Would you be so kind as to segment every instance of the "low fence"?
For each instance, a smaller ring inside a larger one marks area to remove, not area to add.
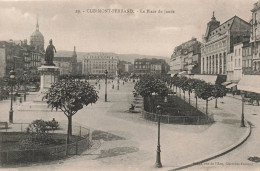
[[[148,120],[154,121],[158,121],[158,117],[160,116],[160,119],[162,123],[174,124],[195,125],[201,125],[211,123],[214,121],[209,117],[205,116],[178,116],[164,115],[159,115],[155,113],[151,113],[144,111],[143,112],[143,118],[147,119]]]
[[[174,114],[171,115],[162,113],[162,115],[160,115],[161,121],[161,122],[171,124],[169,123],[178,124],[193,124],[200,125],[212,123],[214,122],[214,116],[212,112],[208,110],[206,115],[206,107],[197,104],[197,106],[195,101],[190,100],[189,104],[189,99],[187,93],[185,99],[180,97],[181,96],[177,96],[177,92],[176,95],[171,96],[174,97],[181,103],[179,104],[184,104],[185,102],[185,105],[180,105],[183,106],[188,105],[193,106],[189,109],[185,109],[181,112],[188,114],[186,115],[179,115],[179,108],[175,108],[170,112]],[[143,110],[142,115],[143,113],[143,118],[149,120],[154,121],[158,121],[158,113],[146,112],[147,106],[149,110],[149,108],[148,104],[144,103]],[[146,101],[148,100],[146,99],[142,99]],[[197,115],[193,114],[197,112]],[[152,106],[156,106],[155,104]]]
[[[28,136],[24,131],[10,132],[1,132],[1,144],[3,145],[5,143],[12,144],[17,148],[11,149],[6,148],[1,148],[0,155],[0,161],[2,165],[11,164],[17,164],[26,163],[47,161],[51,161],[59,159],[64,158],[68,155],[76,155],[80,154],[90,147],[92,139],[90,129],[79,126],[72,126],[72,136],[69,137],[72,143],[64,144],[66,141],[66,136],[67,130],[66,125],[61,125],[61,128],[57,130],[51,130],[50,136],[54,135],[58,140],[59,138],[63,139],[63,144],[59,145],[32,149],[20,149],[16,147],[15,143],[19,142],[20,139],[26,138],[26,134]],[[18,127],[23,127],[25,124],[18,125]]]

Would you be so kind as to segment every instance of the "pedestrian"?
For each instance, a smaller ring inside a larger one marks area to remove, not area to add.
[[[100,89],[100,83],[99,85],[99,91]]]

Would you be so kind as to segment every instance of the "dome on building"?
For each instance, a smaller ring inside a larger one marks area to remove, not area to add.
[[[30,38],[30,42],[31,46],[36,47],[34,48],[40,50],[44,51],[44,37],[40,31],[39,30],[38,17],[37,19],[36,30],[33,32]]]

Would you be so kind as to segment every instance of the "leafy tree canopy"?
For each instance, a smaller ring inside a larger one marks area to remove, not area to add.
[[[143,97],[151,96],[154,93],[159,95],[163,97],[167,96],[168,94],[168,89],[164,82],[162,80],[158,79],[151,75],[145,75],[140,78],[140,80],[135,85],[135,89],[137,93],[138,93]]]
[[[47,102],[52,108],[61,109],[67,117],[72,116],[79,110],[83,108],[84,104],[86,106],[91,103],[95,103],[98,99],[97,91],[95,89],[92,85],[78,81],[74,81],[73,79],[63,79],[53,84],[46,94],[45,97],[47,100]]]

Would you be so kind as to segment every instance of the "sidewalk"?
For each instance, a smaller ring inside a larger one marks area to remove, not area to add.
[[[134,99],[132,94],[133,88],[133,83],[125,83],[125,87],[120,84],[120,90],[112,89],[108,86],[108,103],[104,102],[104,96],[103,91],[104,87],[103,83],[99,95],[100,97],[97,103],[86,107],[77,113],[73,118],[74,121],[91,128],[108,132],[124,138],[124,140],[108,141],[101,141],[98,149],[87,155],[77,156],[63,161],[59,163],[41,165],[21,168],[21,170],[46,170],[50,169],[57,170],[68,170],[72,168],[95,170],[157,170],[153,167],[155,162],[157,141],[157,123],[142,119],[141,113],[128,113],[128,108]],[[192,163],[201,159],[207,158],[211,154],[216,154],[226,149],[235,145],[244,137],[248,134],[248,128],[240,128],[240,118],[234,113],[220,108],[215,110],[213,101],[209,103],[210,112],[214,113],[215,123],[211,125],[179,125],[161,124],[161,157],[163,168],[159,170],[168,170],[180,167],[188,163]],[[60,112],[15,112],[14,120],[29,120],[33,118],[50,118],[54,117],[58,121],[66,119],[64,115]],[[100,158],[96,157],[105,152],[112,152],[108,157]],[[198,105],[205,106],[205,101],[199,100]],[[138,103],[140,106],[142,103]]]

